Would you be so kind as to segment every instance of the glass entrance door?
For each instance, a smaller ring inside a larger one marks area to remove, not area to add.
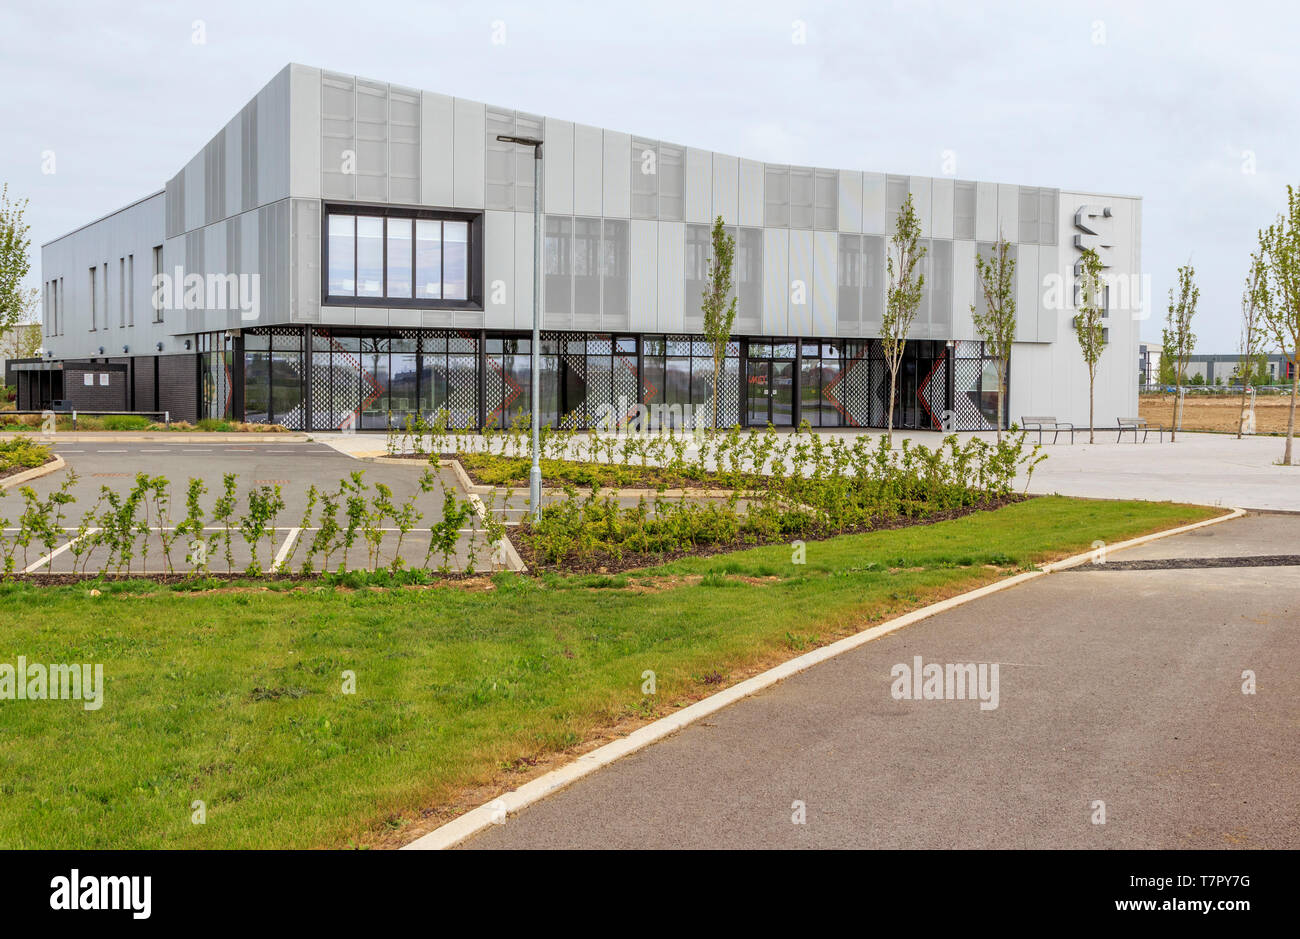
[[[747,360],[746,377],[746,416],[748,427],[762,427],[770,423],[778,427],[792,427],[795,392],[795,369],[793,360],[774,359],[766,360]]]
[[[747,425],[753,427],[763,427],[770,421],[771,362],[750,360],[747,363],[746,379]]]
[[[774,426],[783,427],[793,426],[795,391],[795,364],[793,360],[774,360],[771,364],[771,421]]]

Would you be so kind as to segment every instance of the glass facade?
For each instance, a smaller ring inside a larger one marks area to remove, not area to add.
[[[374,210],[370,215],[364,207],[329,208],[325,224],[325,302],[346,303],[365,301],[402,306],[453,306],[468,302],[475,293],[473,264],[475,227],[469,219],[460,217],[431,217],[432,213],[401,214],[396,210]]]
[[[383,431],[419,414],[431,422],[444,412],[451,428],[508,427],[531,415],[531,335],[522,333],[421,329],[384,330],[312,329],[308,350],[304,331],[291,326],[247,330],[237,340],[220,333],[200,337],[201,415],[282,424],[294,429]],[[708,344],[699,336],[568,331],[546,331],[539,346],[540,417],[545,425],[601,429],[641,421],[649,428],[688,427],[713,421],[714,363]],[[814,428],[881,427],[886,421],[890,377],[878,340],[741,337],[729,341],[718,378],[718,425],[791,428],[805,421]],[[996,373],[980,342],[909,341],[895,381],[895,428],[988,430],[996,418]]]

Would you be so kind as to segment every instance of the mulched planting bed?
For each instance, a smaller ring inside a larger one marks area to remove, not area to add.
[[[526,540],[524,526],[512,533],[511,540],[530,573],[617,573],[664,564],[687,557],[705,557],[774,544],[790,544],[794,538],[783,536],[778,538],[756,539],[737,538],[729,542],[715,543],[655,554],[632,553],[616,556],[597,552],[586,558],[571,558],[559,564],[543,562]],[[800,539],[806,541],[815,541],[838,536],[905,528],[951,520],[984,511],[990,511],[1037,497],[1032,495],[1014,494],[976,505],[936,512],[919,517],[901,516],[877,519],[868,524]]]

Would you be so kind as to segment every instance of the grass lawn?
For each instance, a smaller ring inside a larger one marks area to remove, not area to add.
[[[314,588],[189,592],[138,582],[107,585],[93,598],[88,587],[0,586],[0,663],[103,663],[105,686],[102,709],[88,712],[78,701],[0,701],[0,848],[329,847],[405,841],[422,809],[448,805],[469,787],[515,786],[522,777],[509,768],[576,746],[620,721],[661,715],[758,667],[857,630],[870,623],[1049,559],[1220,513],[1190,506],[1045,497],[933,525],[847,536],[807,545],[807,564],[794,567],[789,546],[766,547],[615,576],[531,578],[503,573],[477,585],[393,590]],[[657,672],[658,694],[648,701],[639,690],[644,669]],[[207,803],[207,824],[191,823],[194,799]],[[341,694],[344,670],[355,671],[356,694]]]

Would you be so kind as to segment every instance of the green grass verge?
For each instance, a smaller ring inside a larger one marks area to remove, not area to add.
[[[449,802],[466,787],[490,783],[519,762],[572,747],[622,718],[658,716],[744,673],[901,612],[1057,556],[1219,514],[1200,507],[1045,497],[929,526],[840,537],[807,546],[807,564],[795,567],[788,547],[765,547],[610,577],[495,575],[489,589],[183,591],[137,581],[105,585],[95,598],[87,586],[45,588],[0,584],[0,662],[103,663],[105,682],[103,707],[89,712],[76,701],[0,701],[0,848],[303,847],[382,843],[400,834],[421,809]],[[639,691],[646,668],[657,673],[658,695],[648,700]],[[191,823],[193,801],[206,802],[207,824]],[[355,672],[356,694],[342,694],[343,672]]]

